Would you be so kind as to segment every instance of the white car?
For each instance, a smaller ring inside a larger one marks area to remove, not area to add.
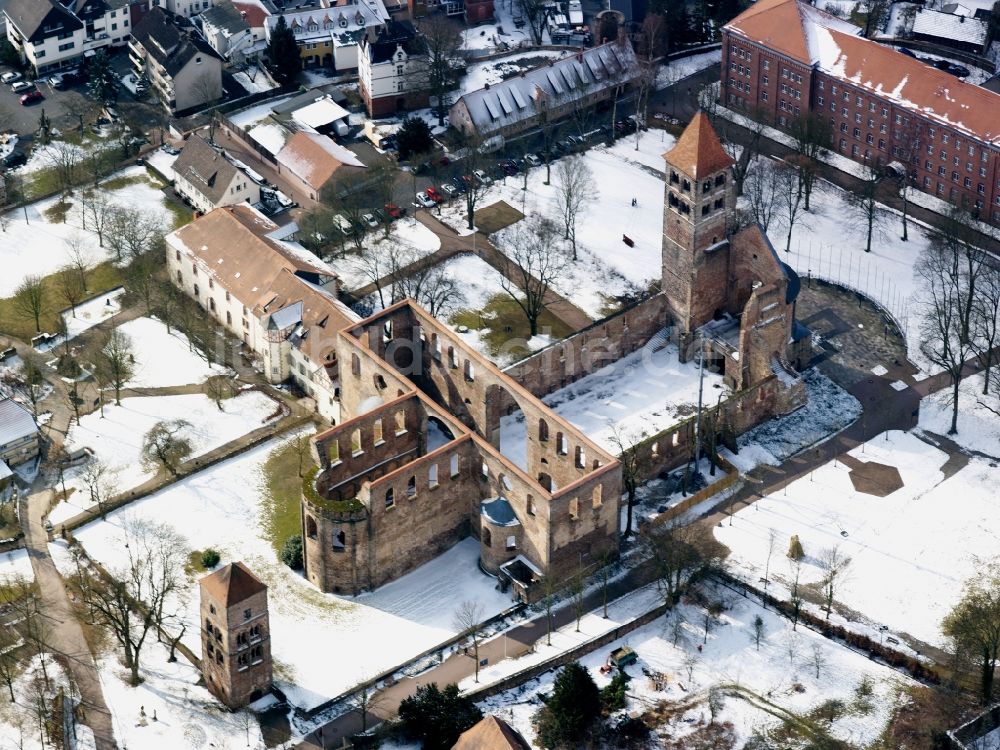
[[[349,220],[341,214],[336,214],[333,218],[334,222],[344,235],[350,235],[353,231],[353,226]]]
[[[368,227],[375,228],[379,227],[379,222],[373,213],[367,213],[362,216],[362,220]]]
[[[532,153],[527,153],[524,158],[527,163],[531,166],[536,167],[541,165],[542,161],[536,154]]]
[[[20,80],[22,78],[21,73],[14,71],[10,71],[0,75],[0,83],[6,84],[10,84]]]
[[[474,170],[473,175],[480,184],[480,185],[487,186],[491,184],[493,180],[483,169],[477,169],[479,170]]]
[[[458,189],[453,184],[449,183],[444,183],[441,187],[441,189],[449,199],[453,198],[458,192]]]
[[[31,82],[23,81],[17,81],[11,85],[11,90],[15,93],[20,93],[28,91],[34,88],[34,86]]]
[[[426,192],[418,192],[415,197],[417,203],[421,206],[425,208],[430,208],[436,205],[435,201],[428,196]]]

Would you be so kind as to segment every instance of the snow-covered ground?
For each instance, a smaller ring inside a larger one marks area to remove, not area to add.
[[[70,682],[62,667],[50,654],[45,654],[44,670],[40,659],[37,655],[28,660],[21,672],[15,674],[12,687],[17,700],[13,702],[7,701],[7,684],[3,685],[4,697],[0,702],[0,750],[50,750],[54,746],[48,739],[42,744],[43,727],[39,725],[38,714],[31,706],[40,697],[49,705],[53,705],[60,690],[69,690]],[[78,750],[87,750],[87,746],[78,742]],[[48,676],[48,688],[44,681]]]
[[[16,578],[22,578],[33,579],[33,572],[30,560],[26,550],[22,549],[18,549],[0,553],[0,586],[2,586],[4,581]]]
[[[245,746],[258,747],[261,740],[260,730],[255,718],[245,723],[246,712],[230,713],[201,684],[201,673],[180,654],[176,662],[168,662],[169,648],[150,637],[143,648],[140,663],[141,685],[133,687],[128,684],[129,672],[121,665],[121,653],[113,639],[106,650],[96,658],[102,690],[112,714],[113,728],[119,746],[165,750],[188,747],[236,748]],[[58,570],[65,576],[74,574],[77,568],[64,541],[49,543],[48,548]],[[7,747],[0,743],[0,750]]]
[[[596,189],[594,202],[583,207],[577,223],[578,259],[553,286],[594,318],[602,318],[606,307],[615,296],[647,288],[651,282],[660,278],[663,204],[663,153],[673,146],[674,138],[664,131],[653,130],[640,135],[638,151],[634,135],[619,141],[612,147],[601,146],[590,149],[582,157],[591,171]],[[482,208],[502,199],[526,215],[545,215],[559,223],[560,211],[558,207],[559,159],[552,163],[552,185],[544,186],[545,166],[530,169],[527,190],[522,190],[523,176],[516,176],[493,184],[479,203]],[[464,204],[458,201],[443,210],[442,220],[465,232]],[[505,232],[514,231],[513,227],[494,236],[494,243],[503,251]],[[634,248],[623,244],[623,234],[633,239]],[[633,197],[637,199],[637,206],[631,206]]]
[[[200,383],[211,375],[225,372],[225,368],[217,364],[210,366],[199,351],[192,349],[185,334],[175,329],[168,332],[166,326],[156,318],[140,317],[123,324],[117,329],[130,337],[135,361],[134,372],[126,386],[132,388],[156,388]]]
[[[120,407],[111,403],[104,406],[104,417],[97,411],[82,417],[80,424],[71,426],[67,441],[68,450],[86,447],[94,451],[94,457],[116,472],[115,493],[123,492],[150,478],[155,473],[143,467],[140,457],[143,437],[157,422],[182,418],[192,426],[183,433],[191,442],[193,459],[262,426],[267,418],[275,412],[277,404],[272,398],[259,391],[247,391],[236,397],[223,401],[224,411],[220,411],[210,397],[200,394],[129,398],[123,399]],[[60,503],[48,517],[54,523],[58,523],[92,506],[82,476],[83,466],[67,472],[67,485],[78,488],[67,501]],[[106,398],[113,399],[113,393]]]
[[[236,81],[249,93],[257,93],[271,90],[277,87],[263,72],[252,66],[245,71],[237,71],[233,76]]]
[[[622,445],[626,447],[654,435],[695,414],[697,408],[699,384],[699,368],[696,362],[679,363],[675,344],[659,349],[649,345],[545,397],[543,402],[616,456],[621,450],[615,436],[620,436]],[[523,432],[523,425],[516,422],[519,414],[501,419],[501,445],[505,454],[526,469],[526,445],[517,451],[516,435]],[[728,393],[722,384],[722,377],[705,369],[704,378],[704,404],[714,405],[719,396]]]
[[[802,716],[829,700],[842,700],[847,710],[828,727],[831,735],[859,748],[876,739],[888,720],[897,685],[910,683],[901,675],[804,628],[794,632],[788,621],[740,597],[721,591],[712,594],[726,600],[728,605],[706,637],[703,626],[705,610],[692,605],[679,605],[669,618],[660,618],[579,659],[601,688],[611,683],[612,674],[602,675],[599,669],[614,649],[627,645],[637,652],[638,662],[624,669],[632,678],[627,687],[628,705],[615,715],[641,714],[664,701],[670,718],[654,730],[666,742],[696,732],[710,720],[707,699],[710,688],[722,689],[726,697],[716,722],[730,722],[737,740],[733,747],[742,747],[756,729],[778,728],[783,711]],[[479,704],[483,711],[506,719],[536,748],[532,718],[542,705],[540,696],[551,693],[556,669]],[[583,639],[572,623],[553,636],[563,649]],[[586,616],[580,626],[590,638],[591,627],[607,622],[596,612]],[[758,615],[764,622],[759,651],[755,645],[753,621]],[[544,647],[544,636],[538,649],[551,655],[557,649]],[[680,638],[674,644],[674,622]],[[536,657],[521,659],[525,667]],[[762,707],[771,704],[773,714]]]
[[[949,477],[942,471],[949,455],[913,433],[893,431],[879,436],[849,452],[853,458],[864,463],[872,462],[897,469],[903,486],[883,497],[856,491],[846,464],[833,461],[735,514],[732,523],[715,529],[716,537],[730,548],[732,570],[754,582],[764,574],[770,529],[776,531],[776,546],[770,569],[771,593],[786,598],[793,570],[785,556],[791,535],[798,535],[805,551],[800,580],[803,585],[815,585],[825,576],[819,562],[824,550],[836,547],[853,560],[836,593],[836,600],[862,619],[846,626],[877,636],[877,626],[884,623],[894,633],[907,633],[929,644],[943,645],[939,623],[960,596],[963,582],[977,571],[976,557],[995,555],[997,531],[1000,527],[1000,501],[995,492],[996,472],[987,460],[975,457]],[[939,415],[931,408],[927,423],[937,428]]]
[[[68,338],[72,339],[119,312],[121,308],[120,303],[120,298],[124,293],[124,288],[120,287],[79,304],[74,308],[63,313],[62,317],[65,324]]]
[[[267,101],[239,111],[229,114],[228,119],[234,124],[245,129],[260,121],[267,119],[270,116],[272,108],[280,105],[292,98],[292,94],[288,96]]]
[[[384,256],[388,255],[388,247],[399,254],[400,262],[412,262],[436,251],[440,248],[440,239],[428,228],[412,217],[406,217],[393,223],[389,237],[385,237],[382,229],[376,229],[367,233],[363,241],[366,253],[380,253]],[[370,284],[373,280],[365,268],[365,263],[358,255],[350,254],[330,262],[340,277],[344,288],[350,290]],[[379,270],[384,276],[390,265],[387,257],[383,257],[379,264]]]
[[[310,708],[345,691],[365,677],[404,662],[454,635],[453,617],[456,606],[465,599],[481,602],[486,617],[512,606],[509,597],[494,590],[495,581],[478,570],[479,543],[469,538],[433,561],[374,592],[355,597],[324,595],[279,561],[263,529],[265,496],[261,489],[263,465],[270,451],[281,443],[272,441],[139,501],[75,532],[90,555],[113,568],[122,563],[121,518],[131,516],[160,521],[174,526],[192,549],[216,548],[224,561],[241,560],[269,586],[269,608],[276,682],[296,706]],[[169,605],[178,608],[189,627],[184,642],[199,652],[199,600],[193,588],[185,588]]]
[[[989,409],[1000,409],[1000,400],[994,388],[989,394],[983,395],[983,374],[978,374],[963,379],[959,393],[958,433],[953,435],[947,435],[952,419],[951,388],[944,388],[921,401],[919,428],[950,438],[968,450],[977,451],[988,456],[1000,457],[1000,417]]]
[[[513,6],[517,0],[499,0],[494,3],[494,23],[476,25],[462,31],[463,42],[462,49],[488,52],[530,44],[530,32],[526,24],[519,29],[515,26]]]
[[[145,158],[147,165],[161,175],[167,180],[172,182],[174,178],[173,164],[179,156],[179,154],[170,154],[163,150],[163,148],[159,148],[149,153]]]
[[[80,204],[74,197],[64,223],[55,223],[45,216],[45,212],[60,202],[58,195],[6,213],[4,217],[6,228],[0,236],[0,265],[4,270],[0,277],[0,297],[10,296],[28,274],[45,275],[51,274],[69,262],[71,244],[79,240],[85,256],[93,263],[109,259],[109,249],[100,247],[96,233],[84,228]],[[137,183],[106,192],[110,203],[139,210],[149,217],[159,219],[164,226],[171,226],[174,217],[165,206],[163,192],[149,180],[145,166],[132,166],[112,175],[109,179],[136,178],[142,180]]]

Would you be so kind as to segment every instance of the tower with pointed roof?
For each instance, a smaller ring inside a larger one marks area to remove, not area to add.
[[[682,358],[687,348],[684,344],[694,329],[706,323],[727,306],[729,270],[727,240],[731,214],[735,206],[735,195],[730,170],[734,163],[723,147],[707,116],[699,111],[684,131],[673,148],[664,155],[666,163],[665,199],[662,251],[662,286],[673,322],[681,339]]]
[[[200,579],[201,625],[201,670],[210,691],[230,709],[240,708],[261,697],[270,690],[272,682],[272,663],[266,586],[241,562],[233,562]]]

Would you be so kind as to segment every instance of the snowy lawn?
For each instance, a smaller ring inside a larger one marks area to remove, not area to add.
[[[22,549],[17,549],[6,552],[0,553],[0,588],[5,582],[15,578],[22,578],[33,579],[33,570],[26,550]]]
[[[721,59],[721,49],[718,49],[674,60],[660,66],[657,72],[656,88],[661,89],[707,68],[720,63]]]
[[[572,263],[553,287],[595,319],[603,317],[615,307],[615,297],[648,288],[651,282],[660,279],[664,181],[662,154],[674,145],[674,138],[660,129],[640,134],[638,151],[634,134],[610,147],[600,146],[588,150],[582,156],[591,171],[596,189],[595,200],[581,210],[577,223],[578,261]],[[495,182],[478,203],[482,208],[502,199],[526,215],[543,215],[561,225],[561,212],[558,206],[559,159],[552,162],[552,185],[544,185],[546,170],[544,166],[533,168],[529,171],[527,190],[522,190],[523,176],[508,177],[505,181]],[[461,233],[465,233],[464,202],[458,201],[444,209],[441,218]],[[493,236],[494,244],[503,251],[506,234],[515,229],[516,225]],[[634,248],[622,243],[623,234],[633,239]],[[637,199],[638,205],[631,206],[633,197]]]
[[[211,375],[226,372],[222,365],[209,365],[200,352],[193,350],[184,334],[172,328],[169,333],[165,325],[155,318],[141,317],[122,324],[118,329],[131,339],[135,361],[134,372],[126,386],[132,388],[156,388],[200,383]]]
[[[247,713],[229,713],[200,683],[201,673],[179,653],[177,662],[168,663],[169,648],[150,637],[142,650],[140,673],[144,681],[137,688],[128,685],[129,671],[122,666],[120,649],[112,638],[107,650],[96,659],[105,700],[112,712],[114,730],[119,746],[165,750],[186,747],[243,747],[249,733],[250,747],[257,747],[261,739],[259,726],[253,716],[248,726],[243,720]],[[49,543],[49,550],[58,569],[64,575],[76,574],[76,566],[64,541]]]
[[[143,437],[158,422],[175,419],[185,419],[192,426],[183,433],[192,444],[192,459],[261,427],[277,408],[277,402],[260,391],[246,391],[236,397],[223,401],[224,411],[220,411],[210,397],[200,394],[129,398],[123,399],[120,408],[112,403],[105,406],[103,419],[98,411],[82,417],[80,424],[71,426],[67,442],[69,451],[84,447],[92,449],[95,458],[116,471],[115,493],[124,492],[156,474],[143,468],[140,456]],[[67,472],[67,485],[79,488],[67,501],[60,504],[50,515],[50,521],[57,523],[80,512],[91,504],[82,478],[83,466]]]
[[[436,234],[414,218],[406,217],[393,223],[388,239],[380,228],[366,233],[363,242],[365,252],[387,254],[390,248],[399,255],[401,262],[413,262],[440,249],[440,240]],[[365,264],[359,256],[353,253],[330,262],[342,281],[345,289],[350,290],[365,286],[374,282],[370,274],[365,268]],[[388,257],[379,262],[380,268],[389,269]]]
[[[908,684],[908,679],[806,629],[792,630],[790,622],[748,601],[727,592],[713,592],[729,604],[706,638],[702,626],[705,610],[692,605],[680,605],[669,619],[663,617],[580,659],[600,688],[609,684],[614,673],[602,675],[599,669],[614,649],[627,645],[637,652],[638,662],[625,668],[631,679],[627,688],[627,706],[615,715],[642,714],[665,701],[666,724],[652,721],[664,742],[699,733],[709,721],[707,694],[712,687],[721,688],[726,696],[716,721],[731,723],[737,747],[741,747],[755,731],[780,727],[783,715],[805,716],[829,700],[842,700],[846,708],[832,723],[814,722],[835,737],[859,747],[876,740],[888,720],[897,686]],[[550,694],[556,671],[550,671],[530,682],[482,702],[481,708],[509,720],[535,748],[532,718],[542,704],[540,695]],[[759,650],[755,646],[752,622],[760,615],[764,627]],[[568,646],[576,635],[571,624],[556,636]],[[680,635],[674,646],[674,622]]]
[[[1000,409],[1000,401],[994,388],[990,394],[982,395],[984,375],[978,374],[965,378],[960,385],[959,398],[958,434],[947,435],[952,420],[951,388],[944,388],[921,401],[919,426],[923,429],[946,436],[965,448],[995,457],[1000,456],[1000,416],[989,409]]]
[[[776,531],[775,552],[770,563],[771,594],[787,599],[793,569],[785,555],[791,535],[798,535],[805,551],[800,580],[814,595],[824,573],[819,562],[824,551],[836,547],[852,561],[834,596],[844,609],[833,617],[846,627],[878,637],[877,626],[883,623],[896,633],[907,633],[925,643],[940,646],[944,643],[939,623],[960,597],[963,582],[977,571],[976,557],[988,557],[996,553],[996,537],[1000,524],[1000,499],[995,492],[996,472],[985,459],[973,458],[949,477],[942,470],[949,455],[913,434],[892,431],[850,451],[850,455],[864,467],[853,476],[860,480],[864,468],[888,467],[884,487],[890,490],[899,479],[903,485],[883,497],[855,489],[850,470],[842,461],[831,462],[735,514],[731,524],[716,528],[716,537],[733,551],[730,560],[733,571],[758,585],[767,564],[769,530]]]
[[[63,311],[62,316],[66,329],[68,338],[72,339],[77,336],[102,322],[120,311],[120,298],[124,293],[124,288],[120,287],[79,304],[71,310]]]
[[[179,156],[179,154],[169,154],[160,147],[146,156],[146,162],[148,166],[161,175],[165,179],[171,183],[174,179],[173,165]]]
[[[62,223],[52,219],[53,213],[60,201],[60,197],[56,196],[30,204],[26,208],[8,212],[3,217],[6,228],[0,236],[0,266],[5,270],[0,276],[0,297],[9,297],[28,274],[47,276],[69,262],[71,243],[79,241],[85,257],[93,263],[109,260],[111,250],[100,247],[96,233],[84,228],[81,206],[76,196],[70,198],[71,204]],[[148,217],[157,219],[166,227],[173,227],[175,217],[166,204],[166,195],[150,179],[145,167],[133,166],[112,175],[109,180],[131,183],[123,186],[105,190],[109,203],[138,210]]]
[[[276,682],[297,707],[311,708],[345,691],[365,677],[404,662],[454,635],[453,616],[456,606],[464,600],[479,600],[487,617],[512,605],[511,600],[494,589],[495,581],[478,571],[479,543],[469,538],[433,561],[374,592],[355,597],[324,595],[278,560],[263,525],[265,516],[262,466],[279,441],[273,441],[176,484],[75,532],[77,537],[91,556],[112,567],[122,564],[121,519],[130,515],[173,525],[192,549],[217,548],[224,562],[242,559],[269,587],[269,605]],[[200,653],[198,596],[193,586],[179,593],[171,605],[178,608],[189,627],[184,642]]]
[[[33,710],[32,704],[40,695],[50,705],[54,704],[60,689],[70,690],[70,679],[51,653],[45,655],[44,671],[39,656],[34,656],[14,672],[12,688],[17,701],[9,702],[8,686],[2,683],[3,697],[0,701],[0,750],[50,750],[55,746],[49,741],[41,742],[43,728],[39,724],[37,711]],[[87,750],[87,746],[80,742],[75,746],[79,750]],[[79,740],[86,733],[81,726],[78,732]],[[45,674],[49,678],[49,687],[45,687]]]

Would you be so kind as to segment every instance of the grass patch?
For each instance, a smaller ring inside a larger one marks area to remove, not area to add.
[[[175,230],[189,223],[193,220],[193,211],[173,195],[164,191],[164,206],[170,213],[172,217],[171,226],[171,230]]]
[[[134,175],[130,176],[121,176],[109,179],[101,183],[101,188],[105,190],[112,191],[123,189],[128,187],[147,182],[146,176],[141,175]]]
[[[52,223],[65,223],[67,215],[73,204],[69,201],[61,200],[55,203],[43,211],[43,214],[48,221]]]
[[[300,503],[302,494],[302,479],[299,475],[299,454],[294,437],[273,450],[269,455],[263,467],[263,487],[264,493],[263,512],[263,527],[267,538],[275,552],[279,555],[286,540],[291,536],[301,533]],[[310,458],[306,456],[303,469],[309,469]]]
[[[502,200],[475,211],[475,222],[480,232],[489,235],[494,233],[523,219],[525,214]]]
[[[527,340],[530,330],[527,318],[514,301],[507,294],[495,294],[481,310],[461,310],[451,316],[450,321],[453,325],[464,325],[471,329],[479,330],[492,356],[505,355],[514,360],[521,359],[533,351],[522,343]],[[548,334],[555,339],[561,339],[572,333],[573,329],[547,310],[542,313],[538,323],[539,331]]]
[[[17,311],[13,298],[2,298],[0,302],[0,331],[17,338],[27,340],[37,334],[33,318],[24,317]],[[43,279],[44,291],[41,323],[42,331],[56,332],[58,323],[58,312],[67,306],[59,291],[55,273]],[[88,276],[88,297],[95,296],[122,285],[123,278],[121,270],[109,261],[97,265]]]
[[[207,570],[202,563],[202,557],[203,551],[199,550],[194,550],[189,553],[187,561],[185,565],[185,572],[190,576],[207,572]]]

